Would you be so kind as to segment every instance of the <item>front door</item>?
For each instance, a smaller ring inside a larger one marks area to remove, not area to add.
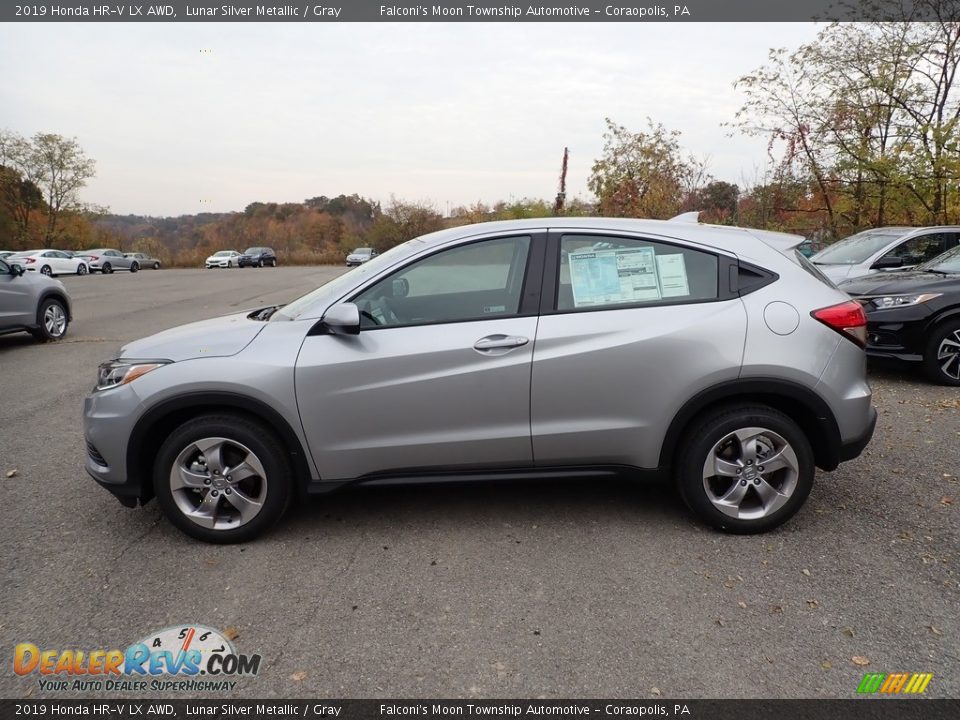
[[[527,261],[543,247],[531,236],[508,236],[461,244],[413,261],[348,298],[361,312],[361,332],[357,336],[327,334],[306,337],[296,365],[297,401],[310,449],[323,480],[349,479],[377,473],[530,466],[530,368],[536,328],[539,265]],[[527,265],[537,266],[528,279]]]

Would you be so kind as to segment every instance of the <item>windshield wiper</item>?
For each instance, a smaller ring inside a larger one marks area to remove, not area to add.
[[[282,306],[278,305],[268,307],[264,308],[252,316],[254,320],[262,321],[266,321]]]

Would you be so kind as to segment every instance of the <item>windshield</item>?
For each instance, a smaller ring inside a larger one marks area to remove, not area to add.
[[[915,270],[949,273],[960,273],[960,246],[957,246],[918,266]]]
[[[393,257],[403,249],[408,247],[416,240],[410,240],[378,255],[362,265],[357,266],[351,270],[330,280],[309,293],[284,306],[272,316],[270,320],[293,320],[297,318],[313,305],[315,301],[322,297],[331,297],[361,282],[365,276],[378,273],[381,268],[388,266],[393,262]]]
[[[257,254],[261,252],[263,248],[257,247],[251,247],[251,248],[246,249],[245,254]]]
[[[229,256],[233,254],[233,251],[219,251],[214,254],[215,258],[217,256]]]
[[[358,248],[353,251],[352,254],[356,254],[367,255],[372,253],[372,249],[370,248]]]
[[[910,228],[890,229],[868,230],[848,237],[839,241],[819,252],[811,258],[815,264],[831,264],[850,265],[862,263],[890,243],[910,232]]]

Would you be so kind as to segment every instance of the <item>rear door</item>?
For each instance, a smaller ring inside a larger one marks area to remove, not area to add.
[[[681,241],[575,231],[550,231],[544,278],[543,306],[534,350],[531,395],[531,426],[535,465],[545,467],[572,464],[621,464],[649,468],[656,467],[666,428],[684,402],[703,388],[737,377],[742,363],[747,318],[741,301],[729,292],[729,268],[735,259]]]
[[[311,335],[305,339],[296,366],[297,401],[308,443],[321,477],[326,480],[354,478],[378,473],[415,472],[494,467],[529,467],[532,463],[530,435],[530,367],[536,330],[545,236],[527,233],[493,237],[438,250],[368,284],[347,300],[357,304],[363,318],[359,335]]]

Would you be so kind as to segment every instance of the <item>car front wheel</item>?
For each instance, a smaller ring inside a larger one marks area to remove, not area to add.
[[[929,340],[924,355],[924,365],[927,376],[934,382],[939,384],[956,386],[960,385],[960,320],[953,320],[944,323],[936,327]]]
[[[815,471],[815,461],[809,441],[798,425],[783,413],[764,405],[735,405],[710,412],[687,434],[677,466],[677,483],[682,498],[697,517],[716,529],[737,534],[749,534],[767,531],[787,521],[801,508],[812,487]]]
[[[130,269],[130,273],[134,273],[138,272],[140,268],[139,263],[135,262],[131,264]]]
[[[87,265],[83,263],[82,263],[78,265],[77,270],[77,275],[82,275],[80,276],[87,274],[88,270]]]
[[[270,527],[283,515],[291,499],[292,472],[282,445],[269,429],[257,422],[238,415],[218,414],[200,416],[182,425],[168,437],[158,453],[154,475],[154,490],[161,508],[172,523],[188,535],[207,542],[232,543],[250,540]]]
[[[111,274],[113,271],[112,267],[110,263],[105,263],[102,265],[101,272],[103,274]]]
[[[61,301],[50,297],[42,303],[38,309],[38,327],[31,332],[38,341],[45,342],[60,340],[65,336],[69,323],[67,312],[65,307]]]

